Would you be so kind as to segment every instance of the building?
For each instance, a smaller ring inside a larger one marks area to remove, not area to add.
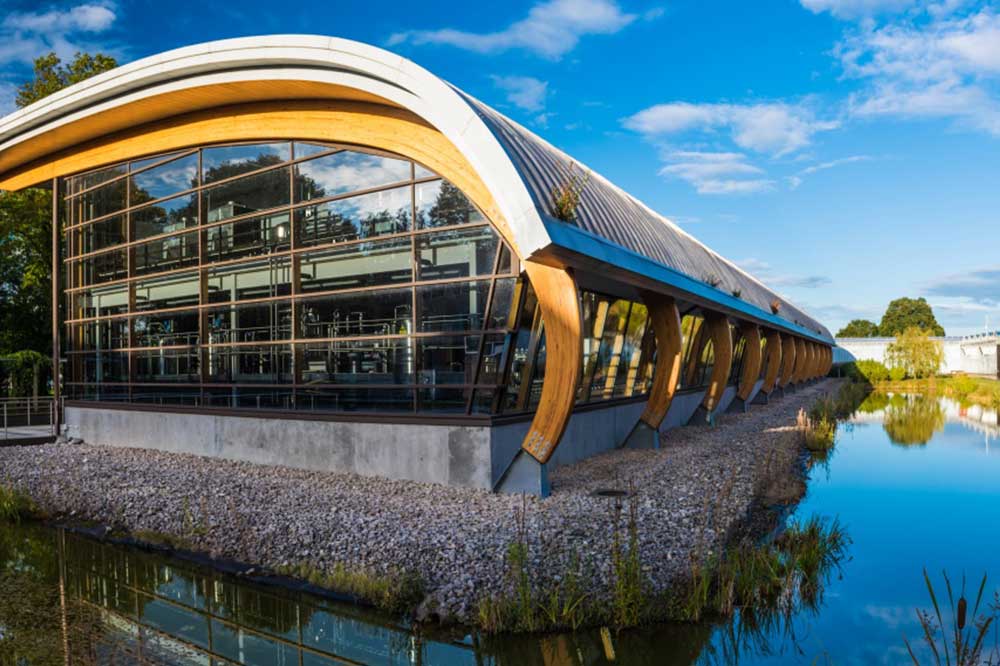
[[[779,389],[820,376],[830,366],[832,337],[820,323],[617,187],[499,113],[398,55],[337,38],[286,35],[228,40],[187,47],[131,63],[68,88],[0,120],[0,190],[49,185],[62,234],[53,239],[59,273],[53,290],[65,323],[52,331],[62,355],[65,420],[70,432],[94,443],[162,448],[271,463],[499,489],[547,492],[546,469],[619,445],[656,445],[656,430],[694,421],[708,424],[726,408],[743,409]],[[555,216],[554,196],[566,186],[579,191],[580,203]]]
[[[944,374],[962,373],[1000,378],[1000,332],[988,332],[974,335],[933,337],[942,347],[943,355],[939,373]],[[888,346],[896,341],[894,337],[874,337],[870,338],[836,338],[836,347],[834,355],[834,363],[838,365],[860,360],[874,360],[888,365]]]

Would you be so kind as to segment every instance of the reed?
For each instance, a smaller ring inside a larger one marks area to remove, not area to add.
[[[979,614],[988,577],[983,574],[970,615],[965,591],[966,581],[963,574],[960,593],[956,603],[951,582],[947,572],[942,572],[945,585],[950,613],[951,627],[947,628],[934,586],[925,568],[924,579],[933,608],[933,614],[929,611],[919,609],[915,610],[922,629],[922,639],[929,649],[932,657],[926,663],[966,666],[997,663],[994,659],[996,654],[984,660],[985,640],[1000,608],[994,605],[992,615]],[[918,666],[922,663],[909,640],[904,633],[904,641],[913,663]]]
[[[29,496],[12,485],[0,484],[0,522],[5,522],[18,524],[23,520],[29,519],[38,515],[38,508]]]

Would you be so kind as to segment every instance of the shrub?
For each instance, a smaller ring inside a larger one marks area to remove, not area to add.
[[[951,381],[951,386],[957,397],[964,398],[971,394],[977,387],[975,380],[965,375],[958,375]]]
[[[896,365],[889,368],[889,377],[891,381],[896,382],[902,381],[906,378],[907,374],[906,369],[902,366]]]
[[[871,384],[874,384],[888,380],[890,376],[890,371],[883,363],[873,360],[860,360],[848,365],[846,369],[846,374],[853,379],[866,381]]]

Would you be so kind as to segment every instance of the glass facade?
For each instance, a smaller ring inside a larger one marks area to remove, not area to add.
[[[498,409],[514,330],[510,320],[520,268],[508,247],[477,208],[452,184],[405,158],[360,149],[312,143],[268,141],[206,147],[138,160],[63,179],[66,266],[66,394],[71,399],[317,411],[492,413]]]
[[[264,141],[203,147],[134,161],[63,179],[66,259],[66,394],[69,399],[293,411],[481,415],[527,413],[538,407],[546,364],[545,332],[537,297],[511,250],[483,215],[454,185],[407,159],[364,149],[313,143]],[[643,303],[583,290],[583,370],[577,390],[578,404],[642,397],[651,389],[656,356],[655,336]],[[696,390],[706,384],[715,358],[701,315],[690,311],[683,316],[684,360],[678,388]],[[738,378],[744,343],[737,339],[733,378]]]

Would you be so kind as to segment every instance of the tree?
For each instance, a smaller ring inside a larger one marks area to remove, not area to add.
[[[25,107],[67,87],[118,66],[117,62],[113,57],[98,53],[93,55],[77,52],[71,62],[64,64],[53,51],[34,60],[34,79],[19,86],[15,102],[19,108]]]
[[[910,327],[916,327],[928,331],[931,336],[944,336],[946,331],[938,324],[930,306],[924,298],[913,299],[904,297],[893,300],[888,306],[879,325],[879,335],[886,337],[896,337]]]
[[[861,319],[853,319],[837,333],[836,337],[862,338],[869,337],[877,337],[879,334],[879,328],[877,324],[869,320]]]
[[[932,340],[930,332],[915,326],[911,326],[897,336],[896,341],[887,346],[886,357],[890,366],[901,367],[905,369],[908,376],[918,378],[930,377],[938,372],[944,357],[943,347],[939,341]]]

